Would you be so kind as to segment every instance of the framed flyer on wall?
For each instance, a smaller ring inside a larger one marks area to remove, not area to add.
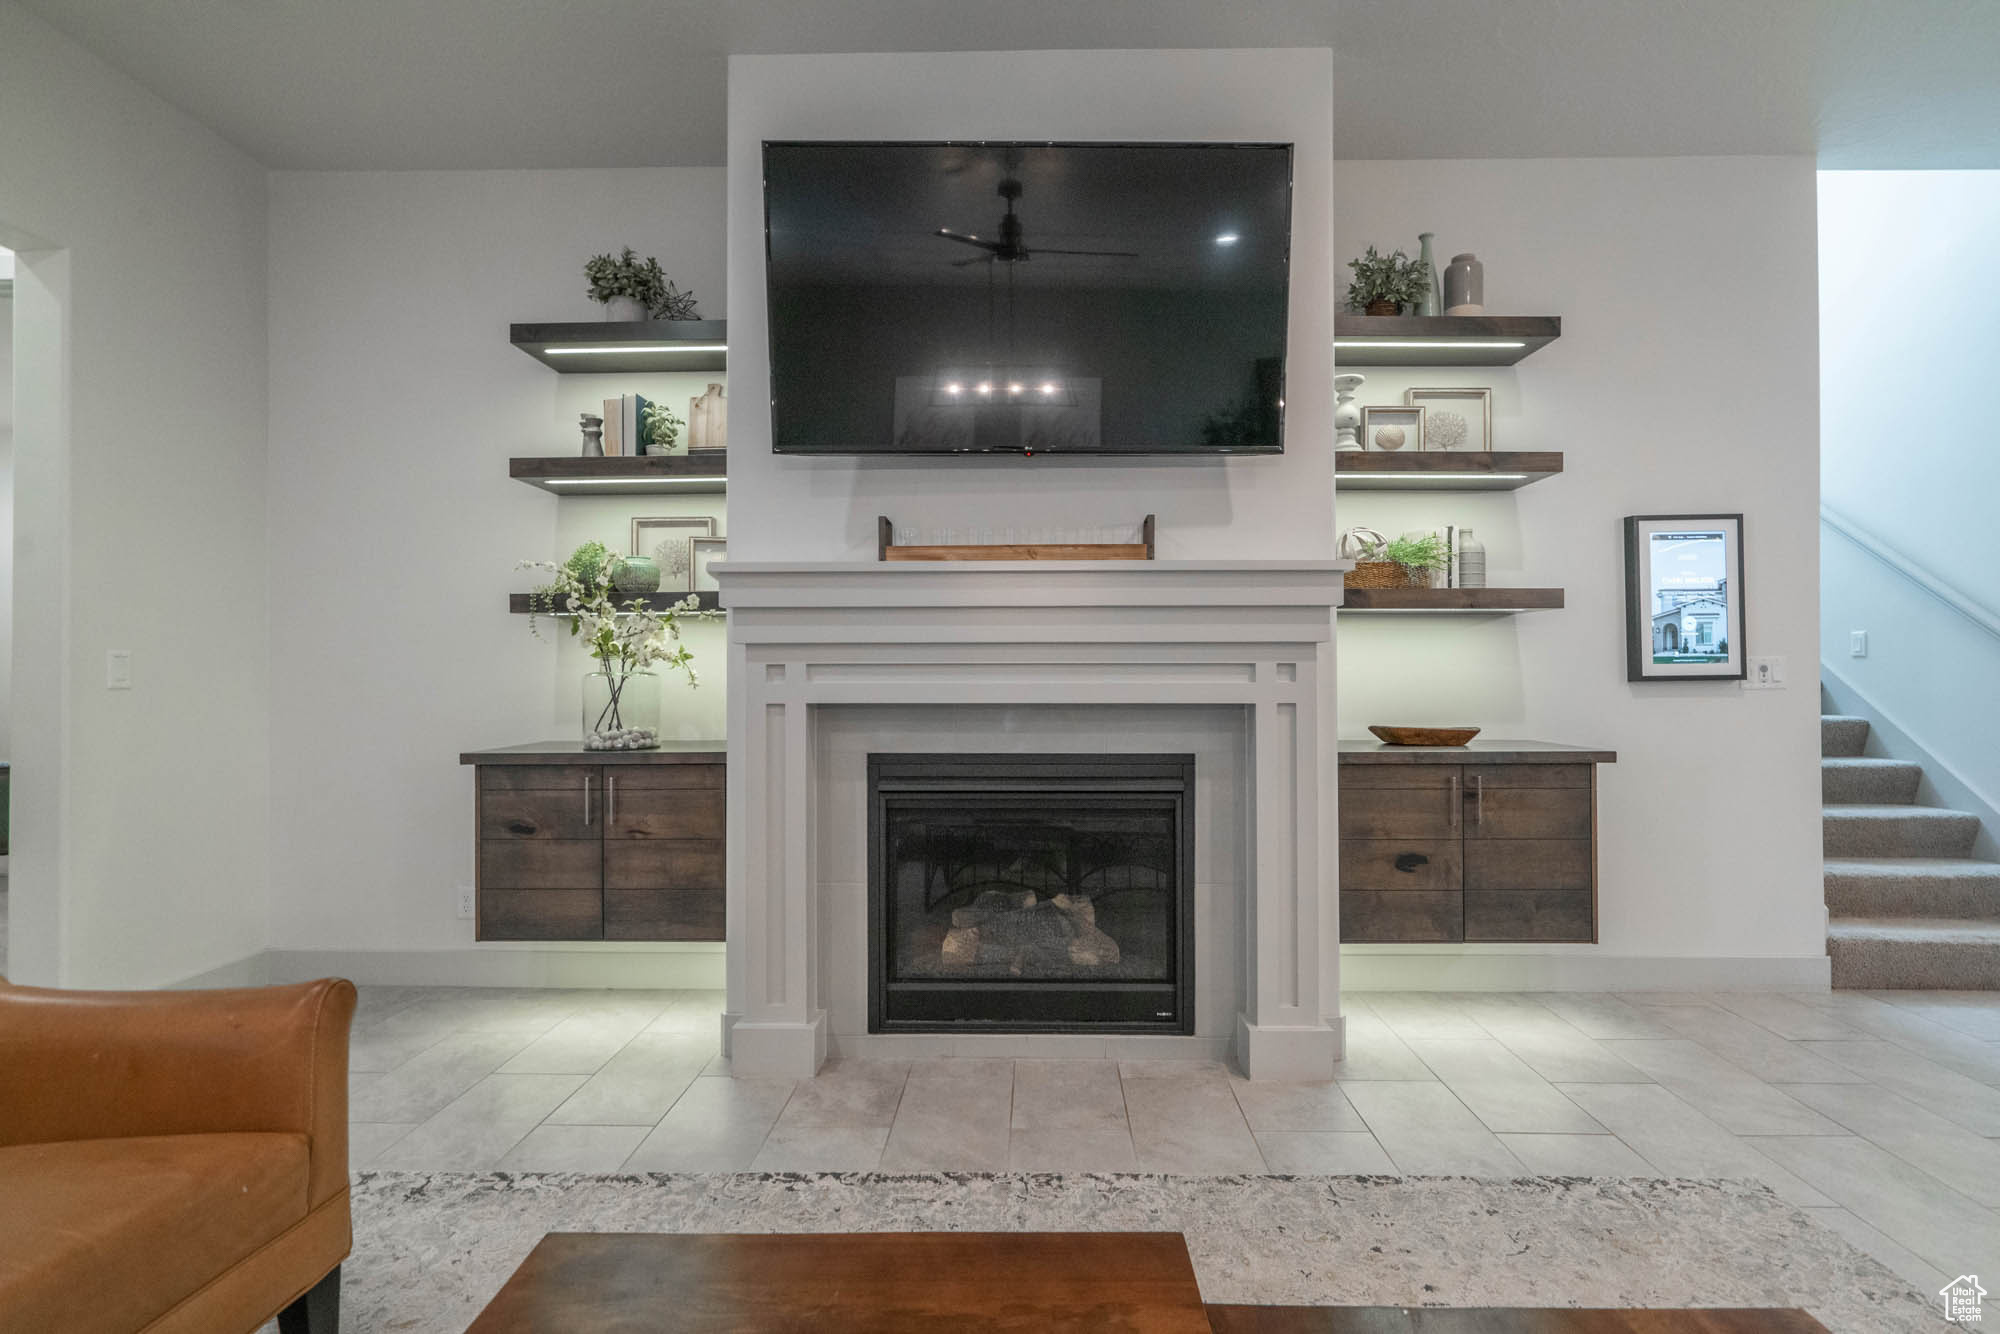
[[[1741,514],[1631,516],[1624,519],[1628,681],[1705,680],[1745,680],[1745,619]]]

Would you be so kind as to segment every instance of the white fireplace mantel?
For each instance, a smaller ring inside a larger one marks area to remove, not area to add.
[[[845,705],[1232,705],[1246,710],[1251,792],[1235,1049],[1246,1074],[1258,1079],[1329,1080],[1341,1047],[1330,809],[1335,756],[1332,697],[1333,618],[1342,596],[1343,561],[1230,561],[719,564],[713,568],[730,614],[726,1046],[735,1073],[809,1077],[825,1059],[829,1037],[821,988],[814,818],[814,728],[818,708]]]

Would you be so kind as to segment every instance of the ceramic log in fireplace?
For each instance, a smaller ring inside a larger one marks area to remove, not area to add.
[[[1192,903],[1194,764],[1193,755],[870,755],[869,1031],[1102,1031],[1192,1033]]]

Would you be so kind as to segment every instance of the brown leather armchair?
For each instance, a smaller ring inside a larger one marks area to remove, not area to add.
[[[0,979],[0,1334],[248,1334],[277,1313],[284,1334],[333,1334],[338,1324],[339,1265],[351,1248],[347,1155],[348,1037],[357,994],[346,980],[244,990],[169,992],[74,992],[15,987]]]

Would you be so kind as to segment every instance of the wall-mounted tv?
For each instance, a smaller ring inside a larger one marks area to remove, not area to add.
[[[1213,454],[1282,452],[1292,168],[1290,144],[1241,144],[781,141],[763,145],[774,451],[791,454]]]

